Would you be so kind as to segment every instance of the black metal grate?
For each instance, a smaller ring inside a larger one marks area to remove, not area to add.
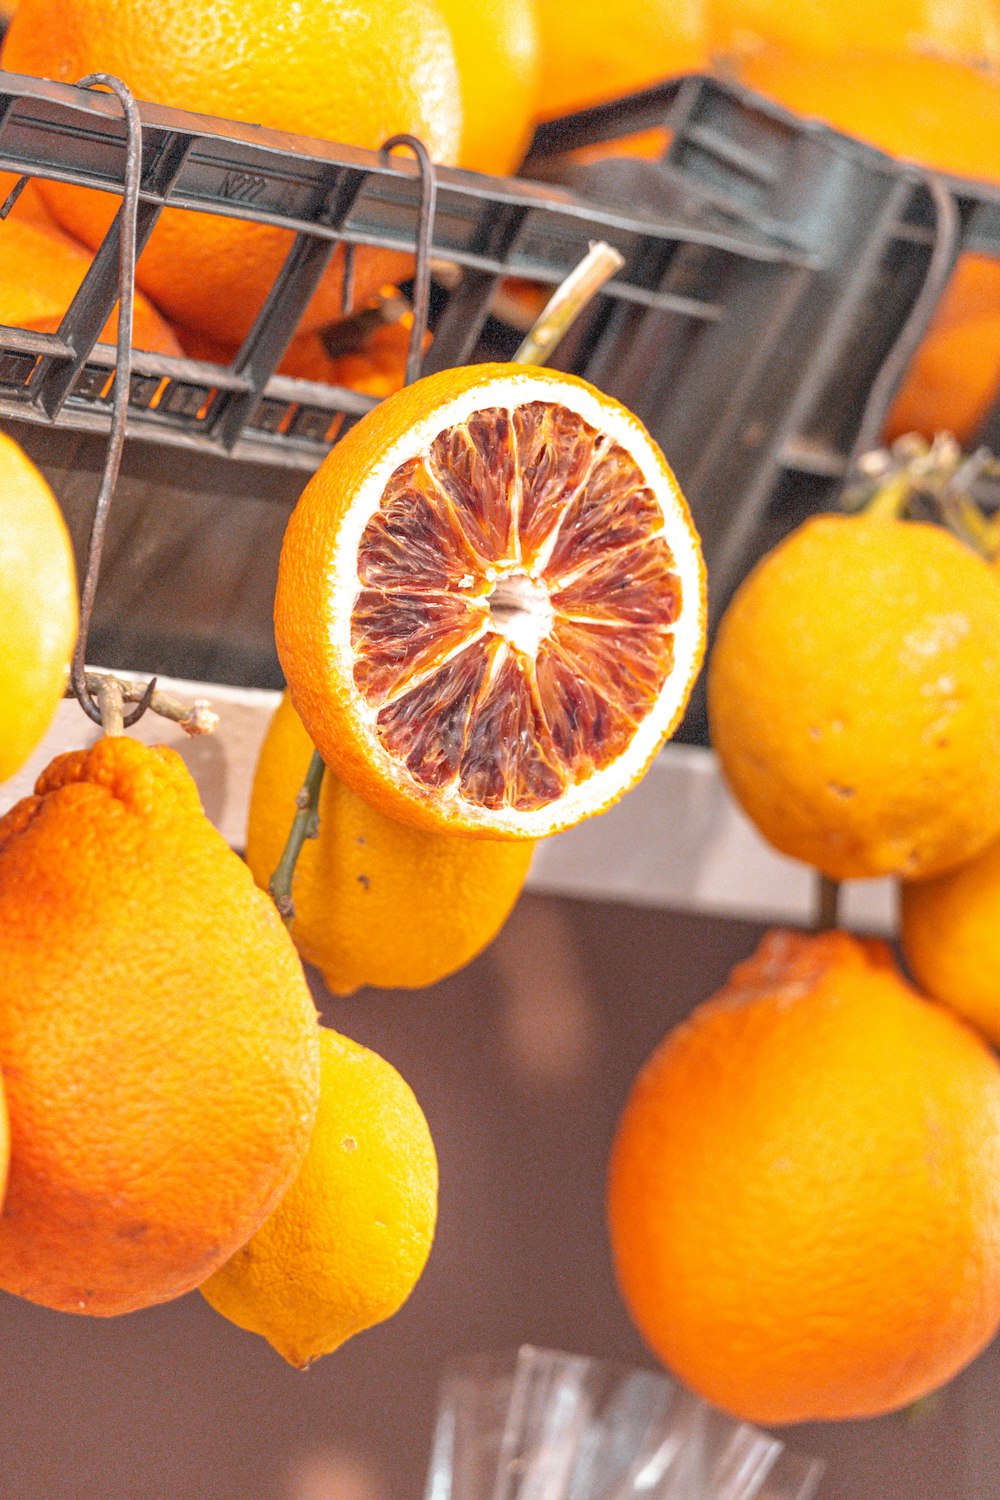
[[[718,80],[690,77],[545,126],[538,131],[525,171],[537,180],[502,180],[441,168],[431,247],[436,281],[427,369],[511,353],[521,335],[494,316],[494,295],[508,275],[556,286],[598,237],[616,246],[626,261],[561,347],[555,361],[620,398],[645,421],[677,471],[704,539],[715,617],[749,563],[803,512],[826,503],[844,476],[876,376],[915,306],[936,240],[934,202],[923,173]],[[286,508],[336,436],[373,404],[374,398],[273,373],[334,244],[415,249],[421,177],[412,161],[142,104],[143,152],[139,236],[149,235],[164,204],[259,221],[293,231],[288,259],[248,338],[229,367],[136,352],[134,356],[124,486],[131,475],[160,476],[161,516],[124,505],[143,530],[158,597],[179,598],[174,619],[165,601],[138,638],[130,621],[127,664],[211,676],[214,662],[240,662],[241,681],[274,681],[267,626],[274,556],[246,562],[246,516],[261,503]],[[93,343],[117,297],[115,254],[102,248],[56,335],[0,328],[0,409],[64,494],[77,495],[108,425],[114,350]],[[118,108],[107,96],[0,72],[0,168],[121,192],[126,137]],[[161,576],[170,537],[172,494],[188,515],[202,499],[217,567],[224,567],[226,529],[239,540],[242,574],[218,587],[226,611],[214,614],[210,588],[195,611],[180,574],[173,591]],[[941,178],[958,208],[958,231],[948,259],[966,248],[1000,256],[1000,189]],[[573,151],[655,125],[665,128],[670,142],[661,161],[619,160],[582,164]],[[108,658],[127,642],[112,613],[95,623]],[[54,445],[52,425],[95,437]]]

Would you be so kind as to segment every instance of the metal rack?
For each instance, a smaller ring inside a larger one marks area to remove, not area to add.
[[[524,171],[538,180],[502,180],[440,167],[429,251],[436,271],[426,369],[511,354],[521,335],[493,314],[495,293],[509,275],[556,286],[598,236],[620,250],[625,262],[560,348],[556,361],[619,397],[647,423],[679,475],[705,542],[715,616],[750,561],[841,483],[859,438],[877,427],[903,367],[901,332],[917,340],[961,248],[1000,255],[1000,190],[936,178],[715,79],[689,77],[540,128]],[[128,434],[91,654],[117,665],[269,687],[277,681],[269,608],[278,544],[288,509],[333,440],[374,403],[368,395],[274,374],[303,309],[338,243],[414,251],[418,238],[422,175],[413,161],[143,104],[138,244],[145,244],[165,204],[274,225],[290,231],[289,256],[244,344],[229,366],[135,352],[129,392]],[[95,342],[117,299],[117,237],[111,229],[57,334],[0,329],[0,415],[52,480],[78,537],[88,522],[103,455],[115,351]],[[0,168],[122,193],[127,136],[118,103],[109,96],[0,72]],[[664,126],[670,143],[661,161],[578,162],[574,149],[651,126]],[[687,734],[701,735],[696,706]]]

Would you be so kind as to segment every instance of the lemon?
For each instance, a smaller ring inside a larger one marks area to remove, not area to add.
[[[303,1166],[277,1209],[250,1240],[200,1288],[210,1305],[238,1326],[263,1336],[291,1365],[301,1368],[399,1310],[421,1275],[432,1245],[436,1218],[438,1178],[436,1156],[427,1123],[412,1091],[395,1069],[380,1056],[329,1029],[321,1029],[320,1105]]]
[[[344,995],[367,983],[392,989],[428,986],[465,965],[494,938],[518,898],[530,864],[533,844],[485,840],[403,826],[369,805],[326,770],[321,794],[319,838],[306,842],[297,862],[292,893],[296,915],[290,932],[303,957],[320,969],[330,990]],[[283,851],[313,747],[289,699],[282,699],[263,744],[252,791],[246,858],[258,884],[266,888]]]

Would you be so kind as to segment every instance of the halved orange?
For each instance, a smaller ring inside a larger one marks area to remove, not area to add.
[[[450,370],[427,377],[381,402],[338,443],[305,490],[290,520],[281,555],[275,612],[278,651],[296,709],[324,759],[348,785],[381,809],[416,825],[502,838],[536,838],[566,828],[607,807],[638,779],[682,713],[702,659],[705,636],[705,577],[697,535],[673,473],[646,430],[623,406],[574,376],[530,366],[495,364]]]

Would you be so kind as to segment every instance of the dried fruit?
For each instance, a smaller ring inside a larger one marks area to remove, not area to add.
[[[327,763],[347,784],[382,810],[423,827],[534,839],[603,810],[636,780],[680,718],[700,663],[705,631],[704,573],[696,535],[683,498],[664,459],[636,419],[616,402],[571,376],[512,364],[442,371],[385,400],[337,445],[307,487],[290,521],[281,556],[275,613],[278,650],[296,709]]]

